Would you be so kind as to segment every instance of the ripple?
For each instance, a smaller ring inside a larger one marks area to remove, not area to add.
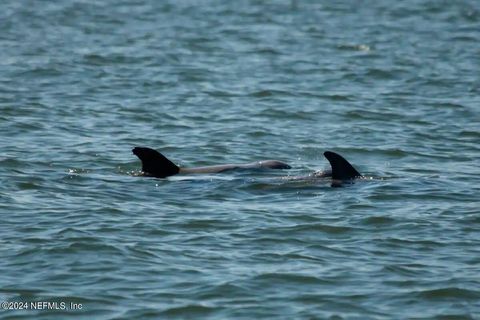
[[[480,291],[471,290],[455,287],[446,287],[448,288],[443,288],[428,290],[421,291],[416,294],[418,296],[430,300],[444,300],[453,299],[472,300],[477,301],[480,297]]]
[[[251,280],[256,281],[265,282],[269,283],[272,282],[283,283],[303,285],[310,285],[328,283],[328,281],[324,281],[316,277],[305,275],[285,273],[265,273],[256,276]]]
[[[173,317],[183,316],[181,317],[189,316],[208,316],[213,312],[217,310],[217,308],[196,304],[190,304],[181,306],[169,308],[160,313],[162,316]]]
[[[363,220],[363,224],[367,225],[368,227],[369,225],[376,226],[390,225],[394,224],[396,221],[396,220],[390,217],[380,216],[372,216],[374,217],[369,217]]]
[[[343,45],[338,45],[338,48],[342,50],[353,51],[359,51],[368,52],[372,50],[372,49],[369,45],[361,44],[356,45],[352,44],[345,44]]]
[[[265,98],[275,96],[291,96],[293,95],[291,92],[278,90],[262,90],[254,92],[253,92],[248,95],[257,98]]]

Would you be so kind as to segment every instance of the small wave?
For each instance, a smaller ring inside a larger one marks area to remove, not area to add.
[[[478,301],[480,298],[480,291],[461,288],[455,287],[448,287],[444,288],[434,289],[421,291],[416,293],[417,296],[430,300],[439,300],[452,299],[471,300]]]
[[[193,317],[208,316],[218,308],[209,306],[197,304],[188,304],[186,305],[169,308],[161,312],[161,316],[174,317]]]
[[[393,225],[396,220],[390,217],[382,216],[372,216],[374,217],[370,217],[363,219],[362,223],[365,225],[379,226],[380,225]]]
[[[275,272],[271,273],[266,273],[260,274],[252,278],[253,281],[265,281],[269,283],[274,282],[274,283],[307,284],[311,285],[316,284],[322,284],[329,283],[329,281],[324,280],[320,278],[309,275],[300,274],[296,273],[288,273]]]
[[[354,51],[358,51],[367,52],[372,51],[372,47],[368,45],[364,44],[341,44],[336,47],[341,50]]]

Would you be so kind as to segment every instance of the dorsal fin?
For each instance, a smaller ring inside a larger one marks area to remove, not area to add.
[[[136,147],[131,150],[142,162],[142,170],[145,175],[151,176],[159,178],[164,178],[176,174],[180,171],[179,167],[169,160],[159,152],[153,149],[145,147]]]
[[[348,161],[338,154],[330,151],[325,151],[324,155],[330,163],[332,170],[332,180],[349,180],[353,179],[357,177],[361,177],[361,175]]]

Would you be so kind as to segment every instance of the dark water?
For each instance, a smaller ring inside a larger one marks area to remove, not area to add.
[[[480,3],[476,1],[132,1],[6,1],[0,2],[0,272],[0,297],[2,301],[76,303],[82,310],[0,310],[1,319],[50,319],[54,318],[117,319],[469,319],[480,318],[480,168]],[[276,159],[291,163],[293,170],[257,173],[248,171],[157,179],[137,177],[141,165],[130,150],[136,145],[155,147],[179,164],[189,166]],[[326,149],[341,153],[363,173],[376,178],[342,188],[333,188],[325,181],[287,181],[280,176],[303,174],[329,167],[322,154]]]

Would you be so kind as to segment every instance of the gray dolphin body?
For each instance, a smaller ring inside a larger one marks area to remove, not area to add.
[[[217,173],[240,168],[249,169],[290,169],[291,167],[286,163],[276,160],[266,160],[243,164],[230,164],[200,167],[186,168],[179,167],[169,160],[159,152],[153,149],[145,147],[136,147],[131,151],[142,161],[142,167],[143,175],[152,177],[163,178],[178,174],[205,173]],[[332,178],[332,186],[339,185],[344,181],[349,181],[362,176],[347,160],[338,154],[327,150],[324,155],[330,163],[331,170],[314,173],[308,176],[302,177],[290,177],[290,179]]]
[[[172,175],[179,174],[204,173],[220,173],[228,170],[239,169],[290,169],[291,167],[286,163],[276,160],[266,160],[242,164],[231,164],[208,166],[201,167],[183,168],[179,167],[169,160],[159,152],[153,149],[144,147],[135,147],[132,151],[142,162],[142,170],[144,175],[160,178],[164,178]]]

